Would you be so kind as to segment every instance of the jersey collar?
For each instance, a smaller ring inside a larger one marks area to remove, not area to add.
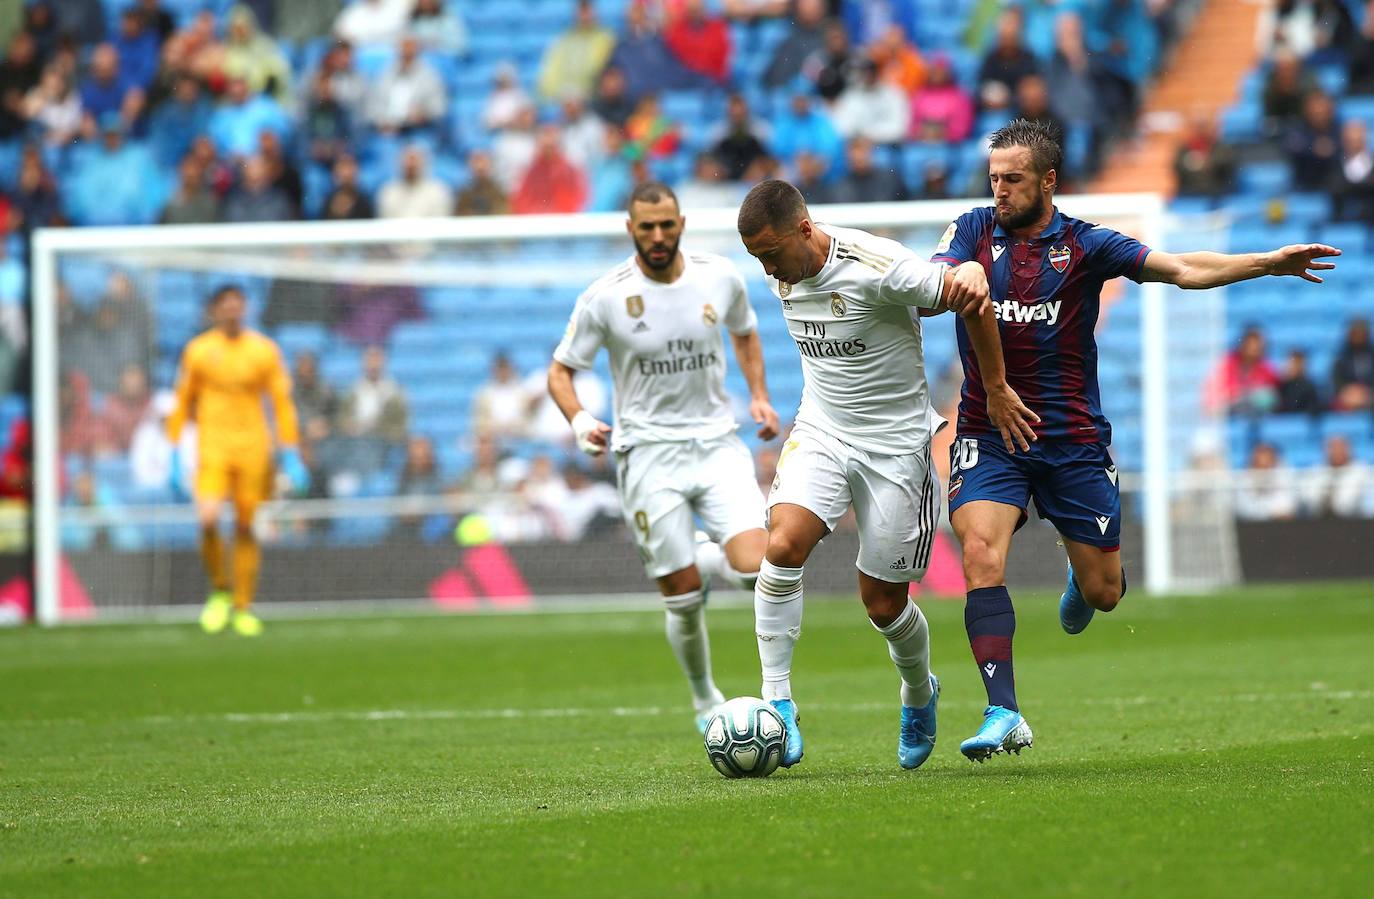
[[[1067,222],[1056,206],[1053,210],[1052,218],[1043,232],[1037,238],[1032,238],[1031,242],[1050,240],[1062,235],[1067,228]],[[994,218],[994,225],[993,236],[1006,239],[1010,236]]]

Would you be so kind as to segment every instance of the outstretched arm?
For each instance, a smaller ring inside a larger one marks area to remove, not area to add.
[[[780,430],[779,419],[771,404],[766,384],[761,340],[756,329],[746,334],[730,334],[736,360],[750,390],[750,414],[754,421],[761,426],[756,435],[761,439],[770,440],[777,436]]]
[[[1298,244],[1263,253],[1227,254],[1203,251],[1180,254],[1151,251],[1142,266],[1141,280],[1170,283],[1185,289],[1208,289],[1265,276],[1295,276],[1314,283],[1322,283],[1322,278],[1311,272],[1335,269],[1335,264],[1316,260],[1342,255],[1340,249],[1320,244]]]

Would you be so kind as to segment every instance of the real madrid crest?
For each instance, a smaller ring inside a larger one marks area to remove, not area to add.
[[[717,324],[718,318],[717,314],[712,304],[708,303],[703,306],[702,318],[704,323],[709,326],[713,326]]]
[[[778,280],[778,291],[780,297],[785,299],[789,296],[793,286],[790,283]]]
[[[1063,273],[1071,262],[1071,251],[1067,244],[1058,244],[1050,247],[1048,251],[1048,259],[1053,268],[1059,273]]]
[[[833,315],[837,318],[843,317],[847,311],[847,307],[843,297],[837,292],[831,292],[831,310]]]
[[[627,312],[631,317],[636,318],[641,317],[644,311],[644,303],[642,295],[634,295],[626,298],[626,306]]]

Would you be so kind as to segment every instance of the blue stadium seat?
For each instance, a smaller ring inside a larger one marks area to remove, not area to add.
[[[1285,162],[1252,162],[1240,167],[1237,176],[1237,181],[1242,192],[1248,192],[1272,195],[1287,191],[1291,183],[1291,173],[1289,165]]]

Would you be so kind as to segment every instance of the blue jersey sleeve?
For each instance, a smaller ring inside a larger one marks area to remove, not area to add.
[[[1094,265],[1103,275],[1104,281],[1121,276],[1139,282],[1144,263],[1151,249],[1136,239],[1099,225],[1088,231],[1086,237],[1091,241],[1090,252]]]
[[[974,259],[978,242],[978,237],[983,225],[976,209],[964,214],[949,225],[931,258],[931,262],[936,262],[957,265]]]

